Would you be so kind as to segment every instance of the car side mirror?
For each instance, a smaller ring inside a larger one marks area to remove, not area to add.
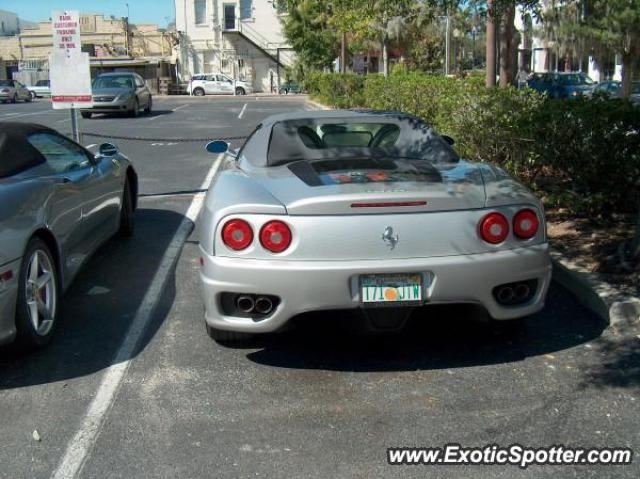
[[[99,155],[108,157],[117,155],[118,153],[118,149],[115,145],[108,143],[104,143],[99,146]]]
[[[214,154],[219,154],[226,153],[229,149],[229,144],[222,140],[215,140],[208,143],[205,148],[207,152]]]
[[[452,146],[455,144],[455,140],[451,137],[447,135],[443,135],[441,136],[444,141],[451,146]]]

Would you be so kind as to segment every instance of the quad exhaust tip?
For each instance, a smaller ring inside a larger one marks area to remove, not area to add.
[[[271,299],[267,297],[258,297],[255,303],[255,311],[260,314],[266,315],[270,313],[273,309],[273,303]]]
[[[246,314],[252,313],[255,308],[255,303],[253,297],[243,295],[238,297],[236,303],[237,309],[242,312]]]
[[[513,306],[523,304],[531,300],[534,295],[537,288],[537,280],[528,280],[519,282],[500,285],[495,288],[493,292],[495,298],[500,305]]]

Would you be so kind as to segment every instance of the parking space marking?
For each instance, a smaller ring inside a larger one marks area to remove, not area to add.
[[[241,119],[242,117],[243,116],[248,104],[246,102],[243,107],[238,116],[238,119]]]
[[[184,104],[182,105],[177,107],[171,110],[174,112],[178,111],[189,106],[188,104]]]
[[[46,114],[51,113],[56,113],[60,111],[58,110],[44,110],[35,112],[28,113],[24,113],[12,114],[14,118],[16,117],[20,117],[38,115]]]
[[[170,274],[190,233],[204,203],[205,193],[199,193],[193,199],[179,227],[165,252],[159,267],[127,332],[120,347],[113,358],[111,366],[107,369],[100,383],[97,393],[88,408],[78,431],[67,445],[65,453],[57,468],[50,476],[54,479],[68,479],[76,477],[80,472],[96,440],[104,419],[112,404],[121,383],[135,355],[140,341],[152,319],[161,295],[165,287]],[[224,156],[219,155],[209,171],[200,189],[207,191]]]

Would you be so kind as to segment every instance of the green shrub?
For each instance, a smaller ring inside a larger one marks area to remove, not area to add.
[[[474,161],[489,161],[509,170],[535,189],[540,191],[554,204],[570,208],[576,213],[592,215],[607,215],[612,212],[633,212],[640,203],[640,109],[625,100],[579,99],[570,101],[552,100],[529,89],[485,89],[483,76],[473,75],[463,80],[412,72],[397,67],[387,78],[381,75],[365,76],[316,73],[308,75],[306,88],[320,101],[337,108],[365,107],[380,110],[402,111],[421,117],[441,133],[449,135],[456,139],[456,148],[464,158]]]

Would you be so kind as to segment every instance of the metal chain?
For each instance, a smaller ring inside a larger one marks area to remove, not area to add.
[[[242,140],[246,139],[249,135],[243,136],[208,138],[153,138],[118,135],[109,135],[92,132],[82,132],[81,135],[99,138],[125,140],[159,142],[205,142],[215,140],[226,140],[224,141]]]

